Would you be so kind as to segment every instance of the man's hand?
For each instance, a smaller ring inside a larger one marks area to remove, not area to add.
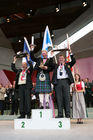
[[[47,70],[49,68],[46,66],[38,66],[42,69]]]
[[[29,62],[30,58],[29,54],[25,55],[27,56],[27,59]]]
[[[51,97],[53,93],[52,92],[48,94],[50,95]]]
[[[49,68],[47,66],[43,66],[42,69],[47,70]]]
[[[72,53],[71,48],[68,50],[71,55]]]
[[[17,60],[16,56],[14,56],[13,63],[15,64]]]
[[[51,57],[53,57],[54,53],[52,49],[51,52]]]
[[[31,51],[34,51],[35,46],[31,45],[30,44]]]

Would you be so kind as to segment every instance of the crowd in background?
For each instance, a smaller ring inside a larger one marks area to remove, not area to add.
[[[18,115],[19,111],[19,99],[20,101],[19,96],[19,94],[17,89],[15,89],[15,82],[14,80],[13,85],[11,84],[4,86],[1,84],[0,85],[0,114],[2,115],[6,114],[7,115],[15,115],[13,114]],[[31,104],[32,102],[32,108],[36,108],[36,103],[38,107],[39,102],[39,98],[37,94],[36,96],[34,89],[35,89],[35,83],[33,83],[33,87],[31,95],[31,100],[32,100]]]
[[[12,115],[18,115],[19,105],[19,96],[18,92],[15,88],[15,82],[14,80],[13,85],[12,84],[4,86],[1,83],[0,86],[0,113],[1,115],[5,114]],[[85,85],[85,90],[84,95],[85,99],[86,107],[93,107],[93,82],[91,82],[90,83],[89,78],[85,78],[87,79],[83,79],[83,81]],[[33,84],[34,85],[33,87],[31,97],[32,101],[31,102],[32,106],[31,104],[31,108],[39,108],[39,98],[38,94],[35,93],[35,88],[36,84],[34,82]],[[3,112],[6,111],[6,113]],[[55,98],[54,101],[55,103]],[[56,106],[56,103],[55,104]]]

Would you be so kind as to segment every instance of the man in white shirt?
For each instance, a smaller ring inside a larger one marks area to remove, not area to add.
[[[65,60],[64,56],[62,55],[60,55],[58,59],[58,63],[59,64],[55,65],[55,69],[54,69],[52,82],[53,82],[55,88],[56,96],[58,111],[58,115],[57,117],[59,118],[63,117],[63,108],[65,111],[65,117],[70,118],[70,84],[74,82],[74,80],[71,72],[71,68],[75,63],[76,62],[74,57],[73,56],[72,54],[71,57],[71,62],[66,63]]]
[[[25,115],[27,115],[27,118],[30,118],[31,114],[31,94],[32,84],[31,75],[33,70],[33,66],[30,60],[29,61],[29,56],[26,58],[28,59],[29,67],[27,67],[27,63],[25,62],[22,63],[22,68],[20,69],[16,69],[15,64],[17,59],[15,56],[13,62],[11,65],[12,70],[16,73],[16,78],[15,89],[18,89],[19,95],[20,102],[19,100],[20,117],[18,118],[25,118]]]

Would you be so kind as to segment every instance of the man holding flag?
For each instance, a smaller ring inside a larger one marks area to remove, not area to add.
[[[53,60],[52,58],[48,58],[48,48],[53,46],[52,43],[48,27],[47,25],[44,35],[44,39],[43,42],[42,53],[40,58],[36,58],[34,55],[34,53],[35,52],[31,51],[31,54],[30,54],[32,61],[36,62],[36,64],[35,68],[37,71],[36,87],[35,92],[39,94],[40,102],[40,108],[44,108],[44,104],[43,103],[45,97],[45,108],[48,108],[49,106],[49,95],[50,95],[52,91],[51,90],[51,84],[50,79],[49,72],[53,70]],[[32,50],[33,50],[32,47],[33,49],[33,45],[31,45],[31,50]]]
[[[29,52],[28,52],[29,48],[27,48],[27,45],[25,41],[24,44],[24,50],[27,50],[28,53],[27,56],[26,58],[23,58],[22,63],[21,69],[16,69],[15,64],[17,59],[15,55],[14,58],[12,65],[11,63],[11,68],[16,74],[16,79],[15,88],[18,89],[19,93],[19,100],[20,98],[19,104],[20,114],[19,118],[25,118],[25,115],[27,115],[27,118],[30,118],[31,114],[31,92],[32,86],[31,75],[33,70],[33,66],[29,56]],[[29,67],[27,66],[29,63]]]
[[[54,69],[52,82],[53,82],[55,89],[57,103],[58,111],[58,116],[56,117],[61,118],[63,118],[64,117],[63,115],[63,108],[65,111],[65,118],[66,117],[69,118],[70,118],[70,87],[71,83],[74,83],[73,74],[72,76],[71,69],[73,65],[74,65],[76,61],[72,53],[71,52],[70,48],[69,47],[69,51],[68,54],[69,52],[68,60],[70,56],[71,57],[71,61],[66,62],[64,56],[62,55],[59,56],[58,60],[58,64],[55,65],[55,69]]]

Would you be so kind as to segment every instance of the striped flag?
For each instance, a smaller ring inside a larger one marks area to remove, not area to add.
[[[29,55],[30,56],[30,49],[29,44],[25,36],[24,38],[24,45],[23,52],[27,52]],[[22,60],[22,62],[27,62],[28,66],[29,66],[27,59],[27,57],[23,57]],[[30,57],[30,60],[32,63],[33,65],[33,62]]]
[[[70,62],[71,60],[69,51],[66,51],[66,62]],[[67,47],[70,51],[71,50],[69,40],[68,34],[66,34],[67,38]]]
[[[53,46],[50,34],[48,26],[46,26],[46,29],[45,29],[43,43],[42,50],[44,50],[48,51],[49,46],[50,47],[54,47]]]
[[[66,62],[70,62],[71,61],[70,52],[68,51],[66,51]],[[70,51],[71,50],[69,40],[68,34],[66,34],[67,38],[67,47]],[[74,70],[72,66],[71,70],[74,77]]]

